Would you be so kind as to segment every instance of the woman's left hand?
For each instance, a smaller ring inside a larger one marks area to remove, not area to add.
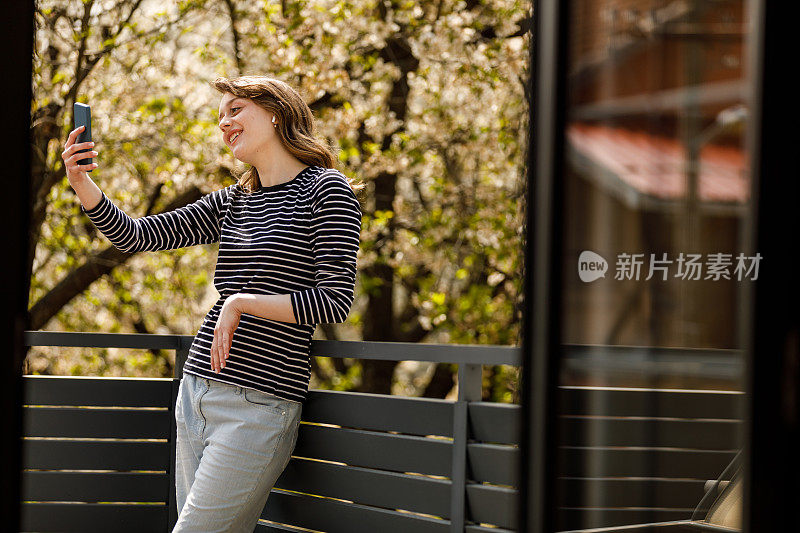
[[[234,332],[239,323],[241,315],[241,311],[237,305],[236,294],[227,298],[222,307],[214,330],[214,337],[212,342],[211,355],[211,369],[218,373],[224,368],[225,362],[228,358]]]

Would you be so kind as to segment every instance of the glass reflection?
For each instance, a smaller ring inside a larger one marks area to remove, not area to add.
[[[692,528],[692,520],[740,528],[739,463],[743,363],[741,354],[739,288],[757,278],[761,255],[742,247],[743,229],[749,223],[750,187],[744,139],[748,113],[745,62],[747,5],[742,1],[575,0],[571,2],[565,176],[563,353],[561,372],[562,400],[559,475],[559,530],[615,527],[671,521],[673,527]]]

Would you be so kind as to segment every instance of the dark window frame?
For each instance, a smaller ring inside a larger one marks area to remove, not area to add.
[[[746,250],[760,252],[764,260],[758,280],[741,287],[742,323],[751,326],[742,332],[747,371],[744,452],[745,481],[743,523],[744,532],[787,531],[796,524],[800,471],[800,308],[792,296],[800,295],[800,275],[795,267],[792,237],[800,234],[800,178],[797,173],[793,130],[800,123],[792,85],[787,82],[787,71],[792,69],[785,53],[794,49],[798,6],[794,3],[747,0],[752,31],[748,45],[750,108],[748,131],[752,192],[752,222],[743,244]],[[536,2],[530,60],[532,106],[529,111],[528,196],[524,331],[523,335],[521,469],[519,517],[520,531],[553,532],[556,522],[556,463],[555,420],[561,331],[560,228],[564,191],[559,178],[563,169],[564,133],[566,110],[566,65],[569,22],[569,2]]]

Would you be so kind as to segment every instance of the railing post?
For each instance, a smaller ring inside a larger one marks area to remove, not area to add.
[[[467,479],[469,474],[468,470],[467,443],[470,436],[468,412],[468,402],[482,400],[482,364],[459,364],[458,371],[458,397],[453,407],[453,437],[451,483],[451,503],[450,508],[451,533],[463,533],[465,523],[466,507],[465,503]]]
[[[174,377],[180,380],[182,377],[184,364],[188,358],[190,345],[191,344],[187,344],[187,339],[184,339],[184,336],[179,336],[179,347],[176,351],[174,370]]]
[[[171,415],[170,428],[170,463],[169,479],[170,479],[168,500],[169,504],[168,518],[169,520],[169,529],[167,533],[173,529],[177,521],[178,515],[176,496],[176,434],[177,432],[175,414],[175,409],[180,381],[182,377],[184,364],[188,356],[189,347],[183,337],[179,335],[179,346],[176,350],[174,369],[171,391],[172,398],[170,408]]]

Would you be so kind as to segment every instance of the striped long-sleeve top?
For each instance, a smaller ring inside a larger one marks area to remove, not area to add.
[[[310,343],[316,324],[344,322],[353,303],[362,214],[358,200],[343,174],[336,170],[310,165],[289,181],[247,193],[238,183],[210,193],[193,203],[168,212],[134,219],[127,215],[103,193],[100,203],[92,209],[80,208],[117,249],[127,252],[168,250],[194,245],[220,243],[213,283],[221,296],[207,314],[194,338],[183,372],[265,392],[288,400],[304,402],[307,395],[310,373]],[[243,313],[234,334],[225,367],[217,374],[210,367],[210,350],[219,313],[226,299],[236,293],[290,295],[296,324],[278,321]]]

